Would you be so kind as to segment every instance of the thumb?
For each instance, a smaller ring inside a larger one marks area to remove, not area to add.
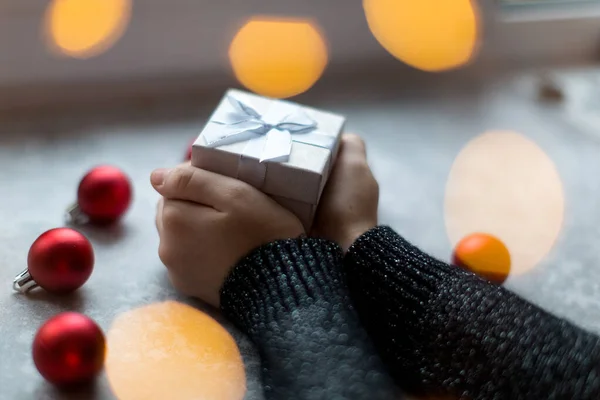
[[[342,162],[347,161],[366,161],[366,149],[365,144],[362,138],[355,134],[344,134],[341,139],[341,144],[339,157]]]
[[[367,165],[365,144],[362,138],[355,134],[343,134],[340,141],[340,146],[338,154],[334,164],[330,178],[331,183],[327,184],[325,190],[327,192],[337,192],[340,190],[335,186],[347,186],[345,179],[355,171],[363,168]]]

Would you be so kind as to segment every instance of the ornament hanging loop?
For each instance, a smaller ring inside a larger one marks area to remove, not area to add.
[[[81,225],[85,224],[89,222],[89,218],[83,213],[77,202],[68,207],[65,213],[65,220],[67,224],[72,225]]]
[[[22,293],[26,293],[32,289],[38,286],[38,285],[33,279],[27,268],[14,278],[13,285],[13,289],[18,292]]]

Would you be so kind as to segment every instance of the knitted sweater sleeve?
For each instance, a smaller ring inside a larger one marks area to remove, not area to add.
[[[397,400],[402,399],[382,363],[351,305],[342,275],[342,251],[337,245],[323,240],[301,238],[275,242],[261,247],[243,259],[231,272],[221,290],[221,307],[224,314],[249,336],[256,346],[261,357],[261,368],[266,399],[299,400]]]
[[[522,400],[541,399],[572,399],[585,400],[600,399],[600,341],[598,337],[544,311],[503,288],[489,283],[466,271],[439,261],[423,253],[387,227],[378,227],[361,236],[349,250],[343,263],[350,294],[360,318],[396,382],[411,393],[466,399]]]

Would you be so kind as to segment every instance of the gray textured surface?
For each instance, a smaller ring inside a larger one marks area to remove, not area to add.
[[[153,220],[157,196],[148,183],[148,176],[153,168],[179,163],[188,142],[199,129],[220,94],[205,100],[205,107],[169,105],[138,105],[135,110],[107,111],[12,117],[0,125],[0,222],[0,330],[0,399],[56,399],[79,398],[114,399],[104,375],[90,392],[63,395],[44,382],[34,368],[30,355],[31,342],[37,328],[42,322],[57,312],[70,309],[86,313],[107,330],[117,314],[142,305],[178,297],[169,286],[157,255],[157,238]],[[349,116],[349,130],[362,134],[367,142],[370,159],[381,186],[381,222],[387,223],[425,250],[446,260],[452,251],[445,230],[443,212],[445,182],[455,156],[468,140],[489,129],[509,129],[518,131],[533,139],[556,164],[565,188],[566,202],[565,224],[559,240],[551,253],[533,273],[509,281],[508,286],[521,295],[552,311],[596,332],[600,332],[600,270],[597,243],[600,233],[598,202],[600,187],[597,172],[600,168],[600,135],[595,136],[592,128],[575,124],[560,107],[537,104],[529,81],[525,79],[481,86],[443,85],[410,95],[400,87],[392,87],[386,92],[369,92],[340,88],[334,97],[323,96],[311,100],[311,104]],[[62,224],[63,209],[73,200],[76,186],[84,171],[98,163],[111,163],[121,167],[134,179],[135,202],[122,225],[109,231],[87,230],[96,250],[96,270],[89,282],[76,296],[64,299],[50,298],[40,291],[28,298],[11,293],[11,280],[25,265],[27,252],[33,240],[44,231]],[[247,362],[248,399],[261,399],[256,356],[247,340],[228,326],[233,333]]]

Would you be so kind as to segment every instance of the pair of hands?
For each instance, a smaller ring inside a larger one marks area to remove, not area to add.
[[[276,240],[294,238],[306,234],[331,240],[337,243],[345,250],[362,234],[377,224],[378,186],[367,163],[364,143],[359,136],[347,134],[342,137],[339,155],[320,202],[312,231],[306,232],[297,217],[266,195],[244,182],[193,167],[187,163],[172,169],[156,169],[151,176],[151,184],[162,196],[157,208],[156,223],[160,239],[159,256],[167,268],[171,282],[177,290],[187,295],[199,298],[214,306],[219,306],[219,291],[231,268],[255,248]]]

